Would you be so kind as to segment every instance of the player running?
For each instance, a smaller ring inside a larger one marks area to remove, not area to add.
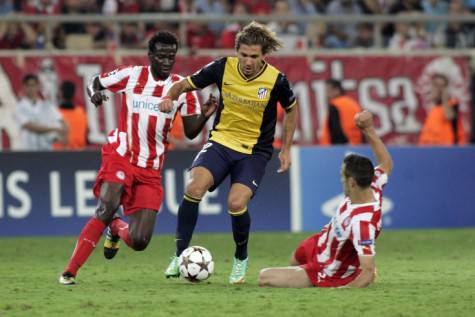
[[[245,27],[237,36],[236,41],[237,57],[225,57],[208,64],[196,73],[175,84],[160,104],[162,111],[168,112],[172,110],[172,101],[178,99],[181,94],[216,84],[221,94],[220,102],[209,141],[197,155],[191,167],[191,182],[187,185],[184,197],[178,211],[178,221],[176,235],[176,253],[164,274],[168,277],[179,277],[178,255],[188,247],[197,221],[199,203],[207,191],[213,191],[230,174],[231,186],[228,196],[228,208],[232,221],[233,236],[236,246],[232,270],[228,281],[233,284],[244,283],[248,262],[247,246],[251,221],[247,205],[256,192],[265,172],[265,168],[273,153],[272,145],[275,131],[277,108],[277,102],[286,110],[286,116],[284,126],[283,145],[279,155],[281,164],[278,172],[287,171],[290,165],[290,150],[297,121],[297,101],[285,75],[265,61],[266,54],[279,50],[282,44],[275,34],[263,25],[253,22]]]
[[[200,132],[206,121],[217,107],[217,100],[212,96],[201,108],[196,94],[191,92],[183,95],[170,105],[170,111],[166,113],[161,112],[158,105],[175,81],[180,81],[183,77],[171,73],[178,47],[178,39],[170,32],[159,32],[150,39],[148,53],[150,66],[138,66],[122,67],[94,78],[88,89],[88,94],[95,106],[100,106],[107,98],[102,91],[106,89],[122,95],[122,107],[120,115],[119,127],[109,134],[107,143],[102,147],[102,164],[96,179],[94,194],[99,200],[95,215],[90,219],[81,232],[72,256],[59,280],[60,284],[74,284],[77,272],[89,257],[99,240],[105,228],[109,227],[104,247],[104,256],[109,259],[114,257],[119,247],[119,239],[123,240],[128,246],[137,251],[145,250],[154,232],[156,214],[160,207],[163,195],[160,174],[168,144],[167,137],[172,127],[173,120],[178,112],[183,116],[185,134],[189,138],[193,138]],[[125,215],[129,218],[129,225],[118,217],[114,217],[119,205],[123,206]]]
[[[320,287],[364,287],[373,282],[376,276],[375,255],[375,240],[381,231],[381,214],[383,194],[382,190],[393,168],[393,163],[390,155],[382,141],[377,135],[373,126],[372,114],[364,110],[355,116],[356,123],[366,137],[379,164],[375,169],[370,159],[356,154],[351,154],[345,157],[341,170],[341,179],[346,197],[340,205],[335,216],[331,220],[319,233],[312,236],[303,241],[294,253],[290,261],[291,267],[273,268],[264,268],[259,275],[259,286],[299,288],[315,286]]]

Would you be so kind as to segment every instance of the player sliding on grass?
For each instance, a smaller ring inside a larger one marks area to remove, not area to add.
[[[364,111],[356,115],[355,120],[357,125],[366,137],[379,164],[375,169],[370,159],[356,154],[351,154],[345,157],[341,170],[341,179],[346,197],[340,205],[332,219],[318,234],[314,235],[303,241],[294,253],[290,261],[291,267],[273,268],[264,268],[259,275],[259,286],[299,288],[315,286],[320,287],[339,287],[343,286],[358,287],[364,287],[373,282],[376,276],[375,257],[375,240],[381,231],[381,212],[383,195],[382,190],[388,179],[393,167],[392,159],[384,144],[374,131],[372,115],[368,112]]]
[[[290,149],[297,120],[296,99],[284,74],[264,60],[266,55],[279,49],[282,45],[279,39],[266,26],[253,22],[245,27],[237,36],[236,41],[237,57],[227,57],[219,59],[207,65],[196,73],[177,83],[170,89],[166,98],[159,106],[165,113],[172,110],[172,100],[176,100],[182,93],[204,88],[215,83],[222,94],[219,107],[209,141],[197,155],[191,167],[191,182],[187,185],[184,197],[178,211],[178,222],[176,234],[176,253],[165,273],[167,277],[179,276],[178,256],[188,247],[197,221],[199,203],[208,190],[212,191],[219,186],[226,177],[230,174],[231,186],[228,198],[228,210],[232,220],[233,237],[236,244],[233,265],[229,280],[233,284],[244,283],[248,262],[247,247],[251,221],[247,205],[257,190],[273,151],[272,146],[276,122],[277,102],[286,110],[286,116],[284,126],[283,145],[279,155],[281,164],[279,172],[285,172],[290,167]]]
[[[156,214],[160,207],[162,200],[161,172],[168,143],[167,138],[177,111],[183,116],[185,133],[188,138],[194,138],[201,130],[209,116],[215,111],[218,102],[211,96],[200,112],[200,106],[195,93],[187,93],[170,105],[170,110],[167,114],[160,111],[158,105],[174,82],[181,80],[180,76],[171,73],[178,47],[178,39],[170,32],[158,32],[149,42],[148,54],[150,66],[133,66],[121,68],[94,78],[88,90],[91,102],[99,107],[107,97],[101,92],[106,89],[114,93],[122,93],[122,106],[118,128],[109,134],[107,143],[102,147],[102,163],[94,188],[94,193],[99,200],[95,216],[90,219],[81,232],[72,256],[59,281],[63,284],[74,284],[78,269],[86,262],[99,240],[105,228],[109,227],[104,247],[104,256],[109,259],[113,258],[118,250],[120,238],[134,250],[140,251],[146,248],[154,232]],[[114,216],[120,204],[124,207],[124,214],[129,218],[129,224]]]

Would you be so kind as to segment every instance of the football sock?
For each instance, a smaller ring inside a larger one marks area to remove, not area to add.
[[[249,213],[246,208],[243,214],[237,215],[233,215],[231,212],[232,224],[233,236],[236,246],[235,257],[240,260],[244,260],[248,257],[247,250],[251,220]]]
[[[75,277],[80,267],[85,263],[97,244],[105,228],[105,224],[98,219],[93,217],[88,222],[84,227],[79,237],[74,250],[71,258],[64,272],[70,271]]]
[[[176,234],[176,256],[178,256],[188,247],[191,240],[194,229],[195,228],[198,216],[199,206],[201,199],[198,199],[185,194],[182,202],[178,210],[178,218]]]
[[[129,237],[129,227],[128,223],[124,221],[120,218],[116,218],[111,222],[110,226],[112,233],[114,236],[118,236],[130,247],[131,247],[131,243]]]

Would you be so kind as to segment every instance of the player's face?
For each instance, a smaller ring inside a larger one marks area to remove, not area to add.
[[[326,95],[328,100],[332,100],[334,98],[338,97],[338,93],[336,89],[333,88],[330,84],[326,84],[325,87]]]
[[[31,79],[24,83],[23,88],[24,93],[27,97],[32,99],[37,97],[39,93],[39,82],[35,80]]]
[[[149,52],[148,54],[152,71],[153,74],[161,79],[166,79],[170,74],[174,65],[176,57],[177,49],[176,45],[172,44],[167,44],[157,43],[154,50]]]
[[[432,82],[432,89],[431,94],[432,92],[432,98],[437,101],[437,100],[441,98],[442,92],[446,87],[446,83],[444,79],[440,78],[434,78]]]
[[[240,44],[240,45],[237,51],[237,56],[238,58],[240,71],[247,77],[251,77],[257,74],[262,68],[264,64],[264,59],[265,55],[263,55],[261,45],[252,45]]]

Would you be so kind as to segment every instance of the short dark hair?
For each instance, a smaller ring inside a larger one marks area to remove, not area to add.
[[[63,81],[60,87],[60,90],[62,98],[66,100],[71,100],[73,99],[75,95],[75,91],[76,87],[74,83],[72,81],[66,80],[67,81]]]
[[[148,43],[149,51],[150,52],[155,51],[157,42],[158,43],[170,45],[176,45],[177,50],[178,50],[179,42],[177,37],[174,33],[167,31],[159,31],[152,36]]]
[[[335,89],[338,89],[342,95],[345,91],[340,80],[332,79],[328,79],[327,81],[326,79],[326,84],[330,86]]]
[[[241,44],[248,45],[260,45],[264,55],[278,50],[283,46],[283,42],[277,37],[276,33],[264,25],[253,21],[242,29],[236,36],[235,46],[237,50],[239,49]]]
[[[39,83],[39,79],[37,75],[30,73],[24,76],[22,80],[22,84],[26,84],[28,81],[33,80],[37,82],[38,83]]]
[[[374,175],[374,166],[371,160],[367,157],[356,154],[348,154],[344,159],[345,168],[344,173],[346,177],[352,177],[356,182],[359,187],[363,188],[367,188],[371,185]]]

